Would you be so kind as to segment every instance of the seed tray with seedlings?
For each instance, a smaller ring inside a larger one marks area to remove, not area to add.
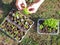
[[[9,36],[18,41],[20,41],[23,37],[25,34],[25,32],[20,30],[20,29],[11,23],[7,20],[5,20],[1,25],[1,29],[3,29],[3,31],[7,33]]]
[[[17,42],[21,42],[23,38],[24,38],[26,34],[32,26],[34,22],[28,18],[17,12],[12,13],[14,12],[13,11],[9,13],[9,14],[2,23],[0,27],[2,30],[4,32],[12,38],[16,40]],[[20,18],[20,16],[21,16],[21,17]]]
[[[7,16],[8,20],[18,27],[20,29],[24,31],[25,31],[29,30],[34,23],[34,22],[22,14],[18,11],[13,13],[11,11],[10,14]]]
[[[51,18],[52,19],[39,19],[38,22],[37,27],[38,25],[37,29],[37,32],[40,34],[46,34],[55,35],[59,34],[59,20]]]

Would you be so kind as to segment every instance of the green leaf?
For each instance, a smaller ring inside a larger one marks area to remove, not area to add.
[[[28,25],[24,25],[25,28],[28,28]]]
[[[29,14],[28,9],[26,8],[24,8],[23,13],[25,14]]]
[[[49,19],[45,20],[43,24],[46,26],[48,26],[52,28],[57,29],[58,27],[57,28],[58,24],[59,21],[56,19],[50,18],[52,19]]]
[[[43,29],[43,25],[41,25],[38,27],[42,30]]]

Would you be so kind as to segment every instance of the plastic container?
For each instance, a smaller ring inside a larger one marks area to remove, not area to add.
[[[58,28],[57,33],[53,33],[51,32],[52,33],[47,33],[43,32],[43,34],[40,29],[39,28],[39,27],[44,21],[45,20],[47,19],[39,19],[37,23],[37,32],[38,34],[49,35],[58,35],[59,33],[59,21],[58,24]]]
[[[10,38],[11,38],[17,41],[17,42],[21,42],[27,33],[30,29],[34,23],[34,22],[25,16],[23,15],[18,11],[19,13],[15,15],[14,16],[15,11],[14,10],[10,12],[3,22],[2,21],[1,28],[0,27],[1,31],[5,32],[6,34],[10,36]],[[27,23],[27,20],[23,26],[20,26],[22,25],[15,23],[18,22],[22,21],[21,22],[21,24],[22,24],[24,20],[23,19],[19,17],[20,15],[24,16],[24,19],[25,19],[32,22],[31,24]],[[18,18],[16,20],[12,20],[12,15],[14,17],[15,16],[18,15],[17,17],[14,18]],[[18,20],[19,21],[17,21],[17,20]],[[29,27],[29,28],[28,29],[28,27]]]

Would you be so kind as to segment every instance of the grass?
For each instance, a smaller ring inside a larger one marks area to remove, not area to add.
[[[26,38],[23,39],[22,44],[23,45],[39,45],[38,42],[35,41],[31,38],[26,37]]]
[[[39,35],[39,34],[38,35],[35,28],[36,28],[36,23],[37,23],[37,21],[39,18],[55,18],[55,19],[60,19],[60,2],[59,2],[60,0],[45,0],[44,3],[40,6],[39,10],[37,11],[37,13],[34,14],[31,14],[31,15],[26,15],[29,17],[35,22],[35,24],[32,29],[30,30],[30,32],[27,34],[28,37],[31,37],[27,39],[27,38],[23,40],[22,44],[20,44],[21,45],[23,44],[24,45],[26,44],[26,45],[34,45],[35,44],[38,45],[42,43],[43,44],[44,43],[44,45],[45,45],[45,43],[47,43],[47,45],[49,44],[49,45],[55,45],[57,44],[60,45],[59,41],[60,42],[60,36],[59,36],[60,34],[58,36],[50,36],[50,35]],[[3,14],[2,14],[3,15],[2,18],[0,18],[0,24],[4,19],[6,17],[9,11],[13,8],[15,9],[15,6],[14,6],[15,4],[11,5],[12,3],[9,3],[9,4],[6,3],[6,4],[4,3],[0,0],[0,8],[3,8],[1,9],[3,11]],[[0,38],[4,36],[0,36]],[[30,41],[32,42],[29,44]],[[10,39],[10,42],[11,42],[11,39]],[[14,43],[13,41],[12,43]],[[38,43],[36,44],[36,42]],[[44,39],[47,39],[47,40]],[[43,42],[42,41],[43,40]],[[46,41],[48,41],[46,42]],[[56,43],[56,42],[58,42]],[[4,0],[5,1],[5,0]],[[0,34],[1,35],[1,34]],[[5,37],[4,37],[5,38]],[[2,40],[2,39],[1,39]],[[44,41],[45,40],[45,41]],[[8,43],[9,44],[9,43]],[[14,44],[13,44],[14,45]],[[16,44],[15,45],[16,45]]]

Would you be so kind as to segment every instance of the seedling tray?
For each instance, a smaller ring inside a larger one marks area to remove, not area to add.
[[[39,26],[41,26],[42,23],[45,23],[43,22],[47,19],[39,19],[37,23],[37,30],[38,34],[50,35],[58,35],[59,33],[59,23],[58,21],[57,32],[40,32],[42,31]],[[45,25],[43,25],[43,26],[44,26]],[[45,29],[46,29],[46,28],[45,27]],[[47,28],[47,30],[48,30],[48,29]]]
[[[18,11],[13,11],[15,10],[11,11],[2,23],[1,26],[2,31],[3,31],[7,34],[18,42],[21,42],[22,40],[30,29],[34,23],[34,22],[22,14]]]

